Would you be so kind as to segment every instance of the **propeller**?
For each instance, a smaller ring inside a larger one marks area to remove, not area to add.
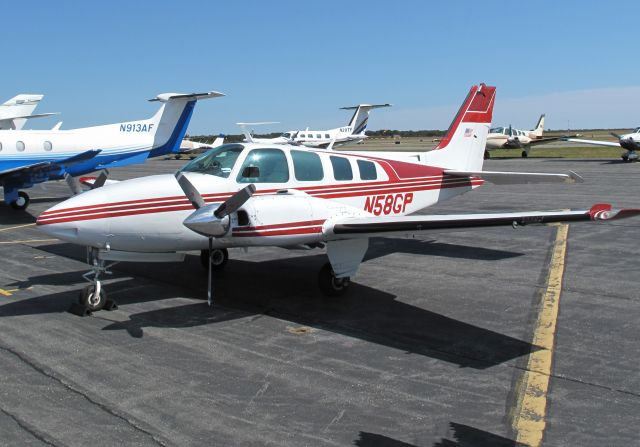
[[[255,193],[256,189],[255,184],[250,184],[245,187],[234,194],[228,199],[220,204],[214,203],[207,205],[200,193],[182,172],[178,172],[175,176],[181,188],[195,209],[183,222],[186,227],[197,233],[208,237],[209,262],[208,273],[208,302],[209,306],[213,306],[213,279],[212,274],[213,252],[213,239],[226,235],[230,226],[230,220],[229,216],[238,210]]]
[[[612,132],[610,132],[611,135],[619,140],[623,139],[622,138],[622,135]]]

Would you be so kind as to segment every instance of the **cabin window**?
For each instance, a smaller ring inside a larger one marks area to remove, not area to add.
[[[325,139],[330,139],[330,134],[325,134]]]
[[[300,181],[317,181],[322,180],[324,176],[322,164],[321,160],[318,154],[312,152],[293,150],[291,152],[293,162],[295,178]]]
[[[17,141],[16,144],[16,148],[18,152],[23,152],[25,149],[25,145],[23,141]]]
[[[353,172],[349,160],[345,158],[341,157],[334,156],[330,156],[330,160],[332,165],[335,180],[353,180]]]
[[[2,151],[2,143],[0,143],[0,151]]]
[[[47,151],[51,151],[52,149],[52,143],[49,141],[44,141],[43,146],[44,150]]]
[[[283,151],[279,149],[255,149],[248,154],[238,174],[237,181],[241,183],[286,183],[289,179],[289,171],[286,157]]]
[[[374,163],[369,161],[359,160],[357,162],[360,173],[360,178],[363,180],[376,180],[377,178],[376,168]]]
[[[299,138],[305,138],[306,137],[305,134],[301,134],[300,133]]]
[[[320,134],[316,134],[316,138],[319,139],[323,138],[322,137],[322,135]]]

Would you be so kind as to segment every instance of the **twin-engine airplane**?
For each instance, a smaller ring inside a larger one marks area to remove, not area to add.
[[[435,150],[418,154],[390,153],[386,155],[329,151],[289,145],[247,144],[227,144],[206,153],[186,165],[175,175],[158,175],[119,182],[78,195],[51,208],[37,218],[38,227],[50,236],[89,247],[92,283],[81,292],[80,303],[92,311],[101,309],[107,301],[99,276],[107,270],[109,261],[181,261],[186,251],[201,250],[202,263],[209,266],[209,304],[213,299],[212,269],[222,268],[228,260],[228,247],[271,246],[305,248],[326,247],[328,260],[319,273],[319,286],[326,295],[339,295],[345,292],[364,257],[370,237],[475,228],[615,219],[640,214],[640,210],[612,210],[610,205],[594,205],[590,210],[437,215],[411,215],[429,206],[475,189],[486,181],[505,184],[548,182],[573,182],[582,180],[575,174],[549,174],[482,171],[483,155],[495,98],[495,87],[473,86],[445,136]]]
[[[362,141],[367,138],[365,133],[368,123],[369,114],[371,110],[378,108],[390,107],[390,104],[358,104],[360,105],[348,107],[342,107],[341,110],[354,110],[354,113],[346,126],[327,130],[309,130],[309,128],[302,130],[285,132],[281,136],[273,138],[255,138],[249,131],[247,127],[253,125],[276,124],[276,122],[237,123],[241,128],[245,136],[245,142],[253,143],[276,144],[295,144],[318,148],[336,147],[350,143],[357,143]]]
[[[620,147],[625,150],[621,155],[622,161],[627,162],[637,161],[639,157],[637,152],[640,148],[640,126],[629,133],[621,135],[611,132],[611,135],[618,139],[618,143],[598,140],[588,140],[572,138],[562,138],[563,141],[567,141],[594,145],[614,147]]]
[[[29,119],[35,118],[48,117],[58,113],[47,113],[33,114],[33,112],[43,98],[43,94],[19,94],[0,105],[0,130],[21,130]]]
[[[487,139],[485,158],[490,158],[490,150],[495,149],[523,149],[520,155],[524,158],[527,157],[532,146],[559,140],[564,137],[551,137],[543,138],[544,128],[545,114],[542,114],[533,130],[523,130],[512,128],[513,126],[492,128],[489,133]]]
[[[188,126],[196,101],[201,99],[224,96],[217,92],[188,94],[164,93],[151,100],[163,103],[157,113],[151,119],[68,130],[0,130],[0,184],[4,189],[4,202],[21,211],[29,205],[29,196],[21,190],[42,182],[67,178],[74,192],[79,187],[74,181],[74,177],[98,170],[143,162],[148,158],[179,151],[180,144]]]

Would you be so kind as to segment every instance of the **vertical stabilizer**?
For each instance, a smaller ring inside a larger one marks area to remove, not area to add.
[[[533,130],[532,131],[533,135],[537,138],[542,138],[544,130],[545,114],[542,114],[539,119],[537,124]]]
[[[420,155],[421,161],[430,165],[456,170],[479,171],[482,167],[487,137],[492,119],[492,114],[496,91],[496,87],[481,85],[472,87],[450,126],[446,134],[435,149]]]
[[[378,104],[374,105],[370,104],[361,104],[357,106],[347,107],[342,107],[341,110],[355,110],[353,115],[348,124],[352,129],[352,135],[363,135],[367,127],[368,123],[369,112],[374,109],[379,108],[386,107],[390,107],[390,104]]]

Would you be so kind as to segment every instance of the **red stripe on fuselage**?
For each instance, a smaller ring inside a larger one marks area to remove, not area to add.
[[[91,220],[114,217],[186,210],[192,209],[192,205],[183,197],[170,197],[164,200],[160,198],[130,201],[70,208],[43,213],[37,220],[38,225],[52,224],[84,220]],[[364,183],[365,188],[352,185],[320,186],[303,188],[299,188],[314,197],[327,199],[352,197],[420,191],[477,185],[481,185],[483,180],[472,178],[461,178],[445,176],[426,181],[388,182],[378,182]],[[205,194],[207,202],[214,202],[224,200],[232,195],[232,193]],[[257,193],[261,195],[275,192],[278,190],[267,190]]]

